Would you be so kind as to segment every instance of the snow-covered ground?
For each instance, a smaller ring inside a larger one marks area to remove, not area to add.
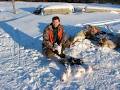
[[[65,51],[65,53],[74,57],[81,58],[83,58],[85,63],[93,67],[93,72],[89,74],[90,73],[87,73],[83,75],[79,79],[74,77],[69,78],[69,81],[65,83],[60,81],[60,78],[64,70],[64,67],[60,64],[56,62],[50,61],[49,61],[42,55],[41,51],[42,37],[43,31],[46,25],[47,25],[51,22],[51,18],[56,15],[47,15],[43,16],[39,15],[33,15],[32,13],[33,11],[38,5],[43,4],[48,4],[48,3],[24,2],[16,2],[16,4],[17,14],[13,14],[12,11],[12,6],[11,2],[0,2],[0,90],[120,90],[120,51],[111,50],[107,48],[104,48],[96,46],[89,41],[90,40],[85,40],[81,43],[79,43],[75,46],[70,49]],[[96,12],[92,13],[75,13],[67,15],[57,15],[60,17],[62,25],[63,25],[66,33],[70,35],[74,35],[81,30],[82,26],[88,24],[100,25],[103,30],[113,31],[111,32],[114,33],[120,33],[120,14],[116,13],[102,12]],[[110,5],[102,4],[104,5],[94,4],[89,4],[89,6],[94,7],[107,8],[120,9],[119,5]],[[106,24],[110,24],[110,28],[104,28],[105,23]],[[78,5],[83,6],[87,4],[71,4],[74,6]],[[51,4],[56,4],[54,3],[50,3]]]

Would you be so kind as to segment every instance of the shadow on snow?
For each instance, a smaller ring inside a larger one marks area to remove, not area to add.
[[[0,27],[7,33],[11,36],[13,40],[19,44],[19,45],[24,47],[26,49],[34,49],[40,51],[41,49],[41,45],[42,41],[39,40],[39,37],[35,38],[31,37],[28,35],[24,33],[17,29],[15,31],[14,27],[13,27],[7,23],[5,22],[0,22]]]
[[[19,8],[21,9],[28,12],[33,13],[33,12],[35,9],[35,7],[30,7],[26,8]]]

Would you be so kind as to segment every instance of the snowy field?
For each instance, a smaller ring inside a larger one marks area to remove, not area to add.
[[[41,52],[42,36],[45,26],[51,23],[51,18],[56,15],[37,15],[31,14],[36,7],[41,4],[56,4],[54,3],[48,3],[16,2],[17,14],[13,14],[12,8],[12,4],[9,2],[0,2],[0,90],[120,90],[120,50],[111,50],[107,48],[98,47],[86,39],[81,43],[77,43],[77,45],[65,51],[66,54],[75,57],[79,58],[83,58],[84,62],[89,65],[93,68],[93,73],[86,73],[79,78],[71,77],[68,82],[63,82],[59,80],[64,70],[63,66],[57,62],[49,61],[43,56]],[[63,25],[66,33],[73,36],[80,31],[83,26],[87,24],[100,25],[102,28],[102,30],[106,30],[115,33],[120,33],[120,14],[112,12],[96,12],[92,13],[75,13],[67,15],[57,15],[60,17],[62,25]],[[115,9],[120,10],[120,5],[100,4],[75,4],[74,2],[73,6],[88,6],[94,8],[100,8]],[[107,24],[111,25],[109,29],[103,26]]]

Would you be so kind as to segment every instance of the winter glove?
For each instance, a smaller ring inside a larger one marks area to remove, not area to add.
[[[58,50],[53,50],[54,53],[58,55]]]
[[[62,53],[58,55],[62,58],[65,58],[66,57],[65,54]]]

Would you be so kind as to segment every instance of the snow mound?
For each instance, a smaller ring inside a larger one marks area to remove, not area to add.
[[[112,11],[109,13],[120,14],[120,13],[116,11]]]
[[[34,14],[35,14],[39,15],[38,14],[44,15],[45,13],[45,15],[54,14],[65,14],[72,13],[74,9],[74,7],[70,4],[51,4],[53,5],[49,4],[51,5],[39,5],[35,11],[34,10]]]
[[[55,5],[52,5],[44,6],[45,11],[47,9],[62,9],[67,8],[71,10],[75,9],[74,8],[73,5],[69,4],[59,4]]]

